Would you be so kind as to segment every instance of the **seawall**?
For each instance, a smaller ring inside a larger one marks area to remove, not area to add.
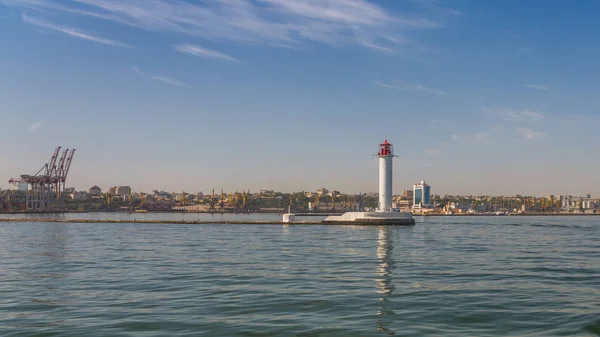
[[[29,222],[35,222],[40,223],[44,222],[61,223],[114,223],[131,224],[135,223],[144,224],[213,224],[256,225],[275,225],[288,224],[278,220],[158,220],[136,219],[103,219],[99,220],[93,219],[62,219],[40,218],[0,218],[0,223],[5,222],[18,222],[22,223]],[[309,221],[299,220],[289,224],[314,225],[318,225],[322,224],[322,221]]]

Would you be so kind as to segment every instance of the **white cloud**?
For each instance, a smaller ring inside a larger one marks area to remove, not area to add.
[[[178,80],[173,79],[165,76],[157,75],[148,75],[151,79],[162,82],[166,84],[183,87],[190,88],[192,88],[190,86]],[[142,76],[146,76],[147,75],[136,67],[133,67],[132,70],[138,74]]]
[[[174,48],[181,53],[185,53],[204,58],[210,58],[226,60],[236,62],[240,61],[239,60],[223,53],[212,50],[195,45],[186,44],[182,45],[175,45]]]
[[[548,86],[532,84],[526,84],[523,86],[527,88],[534,89],[544,91],[548,91],[549,89],[549,87]]]
[[[517,133],[526,139],[531,140],[537,140],[543,138],[547,134],[540,132],[527,128],[517,128],[516,131]]]
[[[188,87],[189,89],[189,86],[184,83],[180,81],[163,76],[158,76],[154,75],[150,77],[155,80],[160,81],[167,84],[184,87]]]
[[[285,12],[292,15],[327,21],[347,23],[350,24],[371,24],[379,20],[388,21],[392,19],[384,10],[377,6],[368,2],[359,0],[347,0],[343,1],[335,0],[321,0],[317,1],[305,0],[260,0],[260,2],[269,4],[276,8],[281,12]]]
[[[492,134],[491,132],[487,131],[482,131],[484,132],[480,132],[471,134],[467,133],[453,134],[451,137],[451,139],[457,142],[469,143],[478,144],[483,144],[488,143]]]
[[[39,122],[31,123],[33,124],[29,125],[28,130],[30,133],[33,133],[40,129],[42,127],[43,123],[42,121],[37,121]]]
[[[133,47],[133,46],[117,41],[88,34],[77,30],[73,28],[65,27],[60,26],[46,21],[23,14],[22,19],[23,22],[44,28],[60,32],[66,35],[77,38],[108,45],[119,47]]]
[[[421,92],[434,94],[439,95],[445,95],[448,93],[441,90],[433,89],[419,84],[413,85],[415,84],[406,84],[392,85],[384,83],[380,81],[375,81],[375,84],[380,87],[389,89],[393,89],[411,92]]]
[[[538,123],[546,117],[544,115],[538,112],[527,110],[517,110],[506,108],[501,108],[496,107],[492,108],[483,108],[482,111],[498,116],[505,121],[521,123]]]
[[[262,43],[277,46],[296,47],[307,41],[324,43],[337,46],[346,45],[358,45],[378,51],[393,50],[410,40],[404,36],[416,29],[430,29],[442,27],[441,23],[431,19],[435,16],[437,20],[443,18],[445,14],[455,14],[450,10],[437,10],[433,16],[430,3],[411,13],[391,12],[369,0],[210,0],[200,1],[166,0],[76,0],[64,3],[36,0],[0,0],[7,5],[41,13],[60,12],[114,22],[150,31],[167,31],[215,40],[221,40],[248,43]]]
[[[459,11],[454,9],[443,7],[439,5],[440,1],[438,0],[408,0],[411,2],[423,8],[433,12],[439,12],[447,14],[456,15],[460,15],[463,13]]]
[[[138,67],[133,67],[132,70],[142,76],[145,76],[145,73],[144,73],[137,68]]]

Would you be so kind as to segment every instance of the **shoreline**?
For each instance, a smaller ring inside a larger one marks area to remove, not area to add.
[[[436,213],[434,214],[413,214],[413,216],[438,216],[457,217],[475,217],[479,216],[506,217],[534,216],[600,216],[600,213],[531,213],[509,214],[511,215],[504,214],[500,215],[494,214],[486,214],[482,213],[478,214],[440,214]]]
[[[13,212],[0,212],[0,215],[22,214],[29,215],[60,214],[84,214],[105,213],[128,214],[167,214],[171,213],[186,214],[220,214],[235,215],[274,214],[282,215],[287,212],[203,212],[175,211],[157,211],[135,212],[111,211],[68,211],[62,212],[58,211],[46,212],[37,212],[15,211]],[[506,216],[600,216],[600,213],[547,213],[529,213],[507,214],[482,213],[468,214],[453,214],[431,213],[413,213],[413,217],[436,216],[459,217],[466,217],[489,216],[497,217]],[[303,212],[293,213],[297,216],[309,217],[316,216],[324,216],[339,215],[344,212],[317,212],[313,213]]]

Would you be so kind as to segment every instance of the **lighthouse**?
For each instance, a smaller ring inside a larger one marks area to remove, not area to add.
[[[393,145],[386,140],[379,145],[378,158],[379,156],[379,199],[378,212],[390,212],[392,209],[392,160],[394,156],[393,151]]]
[[[343,213],[342,215],[331,215],[322,221],[323,224],[340,225],[414,225],[415,221],[411,212],[401,212],[392,209],[392,161],[395,156],[393,152],[393,146],[386,139],[383,143],[379,144],[379,149],[377,155],[379,158],[379,204],[376,211],[350,212]]]

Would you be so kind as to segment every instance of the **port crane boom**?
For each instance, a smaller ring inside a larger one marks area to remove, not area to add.
[[[49,162],[45,164],[33,175],[23,174],[18,178],[10,178],[9,183],[16,185],[24,182],[28,184],[26,194],[25,210],[29,211],[39,212],[56,211],[63,211],[64,207],[63,203],[66,178],[74,155],[75,149],[70,150],[68,149],[63,150],[62,155],[58,157],[62,148],[60,146],[55,149]]]

